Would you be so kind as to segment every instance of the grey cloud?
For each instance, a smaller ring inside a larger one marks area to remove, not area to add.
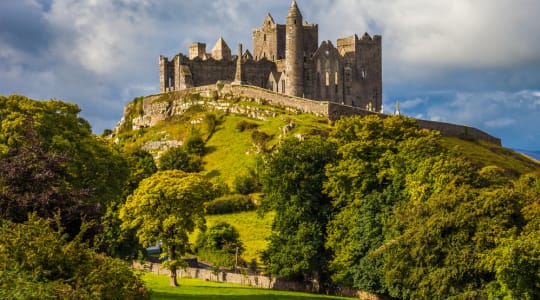
[[[457,93],[452,100],[436,103],[432,103],[426,110],[428,118],[434,119],[477,127],[485,130],[492,134],[503,137],[503,143],[515,148],[534,149],[540,149],[540,140],[538,137],[538,116],[540,116],[540,106],[536,104],[539,98],[537,94],[539,91],[530,91],[526,90],[513,93],[500,91],[492,92]]]
[[[385,108],[392,111],[396,100],[401,101],[403,111],[411,115],[477,126],[502,137],[504,142],[524,148],[540,148],[538,133],[528,128],[536,128],[540,97],[534,96],[540,89],[540,28],[536,17],[540,14],[540,1],[485,0],[469,1],[396,0],[388,1],[354,0],[297,0],[306,21],[319,24],[320,41],[366,32],[383,35],[383,82]],[[261,23],[268,11],[278,22],[283,23],[291,0],[269,1],[235,0],[165,0],[161,1],[141,0],[91,1],[71,0],[22,0],[18,1],[0,1],[0,94],[19,93],[40,99],[55,98],[77,102],[83,108],[83,116],[91,122],[96,132],[113,127],[122,115],[124,105],[134,97],[158,92],[157,58],[159,54],[171,56],[179,52],[187,53],[189,42],[200,41],[211,47],[222,35],[234,52],[238,41],[251,50],[251,29]]]

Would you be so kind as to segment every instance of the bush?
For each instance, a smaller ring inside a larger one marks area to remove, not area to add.
[[[196,252],[202,260],[212,263],[217,266],[227,267],[231,268],[235,266],[237,255],[240,256],[245,249],[240,239],[240,236],[237,230],[231,225],[225,222],[220,222],[210,227],[206,232],[202,232],[198,235],[195,247]]]
[[[57,231],[51,228],[49,221],[38,218],[35,214],[29,216],[29,220],[21,225],[7,221],[0,221],[0,299],[149,299],[149,292],[138,275],[134,273],[126,262],[101,255],[96,253],[86,244],[80,241],[84,230],[78,236],[71,240],[61,229]],[[58,219],[55,227],[60,227]]]
[[[246,131],[244,130],[249,130],[257,128],[259,125],[255,123],[244,121],[246,120],[241,120],[243,121],[239,121],[236,125],[236,129],[241,132]]]
[[[205,143],[201,136],[197,134],[190,136],[185,142],[183,148],[190,154],[201,156],[203,156],[206,152]]]
[[[252,176],[250,176],[241,175],[236,177],[235,178],[233,182],[233,189],[236,193],[246,195],[255,192],[257,187],[255,178]]]
[[[211,215],[218,214],[224,214],[238,212],[254,210],[255,206],[252,200],[248,196],[236,194],[237,195],[227,195],[216,199],[207,203],[206,206],[206,212]]]
[[[200,172],[202,169],[202,163],[201,158],[193,154],[188,153],[183,147],[176,147],[174,148],[169,148],[166,152],[162,154],[159,160],[159,166],[160,170],[179,170],[190,173],[193,172]]]

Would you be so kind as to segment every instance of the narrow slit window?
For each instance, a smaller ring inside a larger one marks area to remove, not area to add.
[[[326,79],[325,77],[326,81],[326,83],[325,81],[327,88],[330,84],[330,76],[329,72],[326,72]]]

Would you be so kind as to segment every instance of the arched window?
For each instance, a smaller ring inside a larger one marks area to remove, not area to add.
[[[325,81],[327,88],[330,84],[330,75],[328,71],[327,71],[325,75],[326,75],[326,83]]]
[[[336,71],[334,75],[335,75],[334,77],[335,93],[336,94],[338,94],[338,72]]]

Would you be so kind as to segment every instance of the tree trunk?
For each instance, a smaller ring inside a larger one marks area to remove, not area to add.
[[[169,259],[171,263],[170,268],[170,286],[173,287],[178,287],[177,278],[177,272],[175,260],[176,260],[175,253],[175,246],[169,246],[168,249],[168,259]]]

